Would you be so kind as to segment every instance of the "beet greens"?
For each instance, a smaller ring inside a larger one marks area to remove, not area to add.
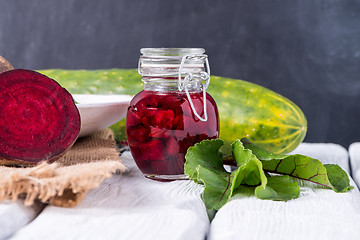
[[[230,200],[239,196],[245,192],[252,191],[258,199],[262,199],[286,201],[299,197],[300,191],[298,183],[292,179],[292,177],[312,182],[320,185],[324,187],[332,189],[336,192],[345,192],[353,188],[349,183],[349,179],[345,171],[335,164],[327,164],[323,165],[319,160],[298,154],[294,155],[273,154],[263,149],[252,143],[248,139],[244,138],[236,141],[232,144],[232,156],[224,158],[220,149],[223,145],[223,141],[219,139],[213,140],[205,140],[189,148],[186,155],[185,172],[191,179],[200,184],[204,184],[204,190],[202,198],[208,210],[218,210]],[[237,167],[233,172],[227,172],[224,167],[224,163]]]

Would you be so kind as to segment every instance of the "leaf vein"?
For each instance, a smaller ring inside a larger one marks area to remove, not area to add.
[[[281,163],[282,163],[283,159],[280,159],[277,165],[276,166],[274,171],[278,171],[278,168]]]
[[[230,184],[231,176],[229,173],[228,178],[228,183],[226,188],[225,189],[225,190],[222,195],[219,201],[218,202],[218,206],[219,206],[221,202],[225,195],[225,194],[229,188]]]

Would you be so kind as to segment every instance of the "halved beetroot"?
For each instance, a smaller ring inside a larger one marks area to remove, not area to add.
[[[0,74],[0,164],[11,165],[21,165],[19,166],[34,165],[45,160],[52,162],[64,154],[74,143],[79,135],[80,127],[80,115],[71,95],[67,90],[63,88],[55,81],[41,74],[31,70],[15,69]]]

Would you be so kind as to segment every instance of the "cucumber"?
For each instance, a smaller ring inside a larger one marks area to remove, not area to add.
[[[220,126],[220,138],[224,140],[225,144],[222,150],[225,155],[231,153],[231,144],[234,140],[246,137],[259,146],[275,153],[288,153],[295,149],[304,139],[307,129],[307,122],[303,113],[299,107],[288,99],[264,87],[246,81],[215,76],[211,76],[211,81],[207,92],[215,99],[219,110]],[[72,94],[119,94],[134,95],[143,89],[143,85],[141,81],[141,77],[135,69],[79,70],[46,69],[38,71],[57,81]],[[111,126],[115,134],[116,141],[122,141],[126,140],[125,127],[125,119]]]

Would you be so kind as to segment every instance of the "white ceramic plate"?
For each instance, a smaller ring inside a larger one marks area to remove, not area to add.
[[[81,121],[80,137],[89,135],[102,130],[125,118],[128,106],[133,96],[125,95],[103,95],[81,94],[74,94],[73,97],[77,103],[76,105],[80,113]]]

